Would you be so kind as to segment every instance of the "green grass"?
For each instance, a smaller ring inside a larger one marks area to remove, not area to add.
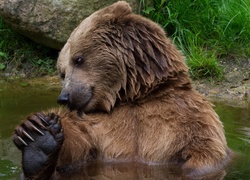
[[[141,8],[141,13],[145,16],[162,25],[168,34],[184,53],[187,58],[187,63],[190,68],[191,75],[196,78],[207,77],[222,77],[222,69],[219,63],[219,59],[230,57],[236,59],[249,58],[250,54],[250,1],[246,0],[206,0],[202,1],[198,0],[140,0]]]
[[[187,63],[190,69],[190,72],[193,78],[210,77],[216,77],[221,78],[223,75],[223,68],[219,65],[219,60],[228,58],[237,60],[250,57],[250,0],[186,0],[140,0],[141,8],[141,13],[145,16],[162,25],[168,34],[183,52],[187,58]],[[35,43],[9,29],[0,17],[0,72],[16,72],[24,71],[31,75],[53,74],[57,55],[57,52],[43,46]]]
[[[35,43],[28,39],[20,35],[12,30],[5,24],[0,17],[0,73],[8,73],[15,76],[23,72],[28,76],[36,76],[52,74],[55,70],[55,65],[57,53],[56,51],[45,47],[36,43]]]

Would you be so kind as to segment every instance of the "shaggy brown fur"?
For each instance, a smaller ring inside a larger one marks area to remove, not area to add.
[[[96,159],[103,161],[120,162],[141,162],[151,164],[180,164],[187,175],[199,175],[212,172],[222,168],[230,159],[231,152],[227,146],[222,124],[208,101],[192,88],[188,74],[188,70],[184,63],[184,59],[181,53],[166,36],[161,27],[149,20],[138,15],[132,14],[131,9],[127,3],[120,1],[96,12],[83,21],[73,32],[59,55],[58,64],[58,69],[64,82],[61,97],[67,95],[67,102],[63,102],[72,110],[77,110],[70,112],[59,109],[50,110],[60,116],[64,133],[64,140],[56,164],[57,168],[84,162],[92,151],[96,151]]]

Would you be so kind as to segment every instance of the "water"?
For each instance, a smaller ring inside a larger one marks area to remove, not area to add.
[[[41,85],[25,84],[20,82],[12,83],[4,82],[0,81],[0,179],[18,179],[21,171],[20,164],[21,155],[12,142],[11,136],[16,125],[20,124],[21,120],[25,118],[29,113],[48,109],[48,108],[57,106],[56,101],[60,91],[58,87],[53,88]],[[238,159],[226,169],[226,174],[224,179],[239,179],[246,180],[250,179],[250,108],[238,108],[227,106],[223,104],[216,104],[215,108],[224,124],[227,139],[229,147],[238,153]],[[87,173],[89,177],[94,177],[96,178],[101,177],[101,179],[108,179],[112,177],[119,177],[123,179],[138,179],[142,178],[155,179],[174,179],[173,173],[168,169],[159,166],[155,167],[154,166],[150,167],[136,164],[126,165],[114,165],[110,164],[105,166],[95,165],[90,166]],[[96,175],[98,169],[100,174]]]
[[[56,102],[57,97],[60,91],[59,87],[55,88],[51,88],[47,86],[39,85],[38,86],[36,82],[35,85],[19,82],[12,83],[8,82],[4,82],[0,80],[0,180],[14,179],[19,176],[21,170],[20,165],[20,161],[21,155],[19,151],[14,145],[11,138],[14,129],[16,125],[20,124],[20,122],[26,118],[30,113],[38,111],[45,110],[48,108],[58,106]]]
[[[221,104],[216,104],[216,108],[215,109],[224,125],[225,130],[228,144],[230,148],[234,150],[238,155],[239,157],[234,163],[227,171],[227,175],[225,179],[235,179],[239,180],[240,179],[249,180],[250,178],[250,106],[247,108],[239,108],[231,107]]]

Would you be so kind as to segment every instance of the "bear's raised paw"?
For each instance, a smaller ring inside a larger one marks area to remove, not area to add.
[[[26,177],[35,175],[39,173],[43,169],[44,171],[49,164],[49,169],[54,169],[56,164],[56,160],[58,156],[59,151],[63,141],[63,129],[61,123],[60,117],[53,113],[49,113],[47,116],[42,113],[36,113],[36,114],[29,116],[26,121],[25,121],[20,125],[15,128],[15,131],[13,136],[13,140],[18,149],[22,150],[22,162],[24,174]]]

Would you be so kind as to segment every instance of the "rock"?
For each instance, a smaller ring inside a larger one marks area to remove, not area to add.
[[[64,44],[68,38],[73,29],[84,19],[95,11],[103,7],[113,3],[118,0],[105,0],[107,1],[99,0],[31,0],[27,1],[21,0],[0,0],[0,15],[4,20],[8,24],[15,30],[23,35],[28,37],[36,42],[55,49],[61,49]],[[138,6],[138,0],[126,0],[130,4],[134,11],[137,12]]]

